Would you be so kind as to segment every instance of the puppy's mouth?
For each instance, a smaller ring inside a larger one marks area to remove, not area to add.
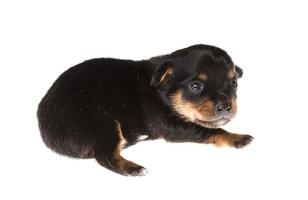
[[[198,124],[208,128],[218,128],[226,124],[231,120],[229,119],[224,117],[216,120],[210,121],[205,121],[197,119],[196,122]]]

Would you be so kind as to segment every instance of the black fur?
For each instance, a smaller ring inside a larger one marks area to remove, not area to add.
[[[120,148],[118,143],[122,142],[126,147],[137,143],[139,135],[146,135],[148,139],[164,138],[169,141],[178,142],[199,142],[208,143],[210,136],[229,133],[217,127],[209,128],[205,125],[191,122],[175,110],[170,96],[177,91],[181,91],[183,95],[183,100],[199,106],[200,102],[210,101],[216,105],[224,99],[226,101],[235,95],[236,89],[229,85],[231,80],[226,77],[226,72],[235,66],[226,52],[216,47],[205,45],[196,45],[185,49],[179,50],[170,54],[140,61],[123,60],[107,58],[94,59],[83,62],[69,69],[60,76],[54,83],[40,103],[37,114],[42,138],[46,145],[57,153],[77,158],[94,158],[103,166],[118,173],[125,175],[141,175],[143,167],[121,158],[117,158]],[[198,73],[204,71],[208,74],[208,79],[202,83],[205,87],[204,91],[196,94],[187,89]],[[242,70],[236,66],[237,79],[242,76]],[[167,69],[171,69],[170,73],[165,76],[163,81],[161,80]],[[252,138],[246,138],[243,143],[248,144]],[[121,138],[119,131],[125,139]]]

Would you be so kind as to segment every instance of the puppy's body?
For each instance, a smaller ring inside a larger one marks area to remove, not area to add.
[[[142,61],[136,61],[112,59],[95,59],[86,61],[71,68],[65,72],[58,78],[42,100],[39,106],[38,113],[39,125],[42,137],[46,145],[60,154],[78,158],[94,158],[103,166],[118,173],[125,175],[141,175],[145,172],[143,167],[125,159],[120,154],[121,149],[146,139],[164,138],[169,141],[180,142],[197,142],[240,147],[248,144],[251,140],[251,136],[231,134],[217,127],[229,121],[236,113],[235,96],[235,91],[227,92],[221,91],[224,95],[217,96],[208,94],[204,95],[200,92],[190,94],[186,87],[197,78],[202,85],[210,81],[214,84],[208,84],[208,93],[212,93],[224,84],[225,80],[218,80],[222,73],[229,80],[236,78],[237,71],[228,55],[222,50],[215,47],[203,45],[198,45],[177,51],[171,54]],[[229,110],[221,112],[217,107],[221,99],[227,99],[231,106]]]

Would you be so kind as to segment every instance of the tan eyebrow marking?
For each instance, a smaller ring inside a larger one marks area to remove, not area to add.
[[[203,80],[204,81],[208,79],[208,77],[206,73],[201,73],[198,75],[198,79]]]
[[[232,79],[236,77],[235,66],[234,66],[228,71],[227,76],[228,78]]]

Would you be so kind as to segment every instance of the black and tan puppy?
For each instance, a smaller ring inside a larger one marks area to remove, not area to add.
[[[99,164],[115,172],[125,175],[142,175],[146,172],[145,168],[122,157],[121,150],[140,141],[162,138],[172,142],[194,142],[206,144],[210,143],[220,146],[228,146],[240,148],[251,142],[252,137],[248,135],[241,135],[227,132],[219,127],[227,123],[235,116],[237,109],[236,99],[237,81],[242,75],[242,70],[234,64],[226,52],[217,47],[205,45],[195,45],[169,54],[141,61],[122,60],[105,58],[88,60],[69,69],[57,79],[39,104],[38,113],[39,126],[43,140],[47,146],[57,153],[77,158],[95,158]]]

